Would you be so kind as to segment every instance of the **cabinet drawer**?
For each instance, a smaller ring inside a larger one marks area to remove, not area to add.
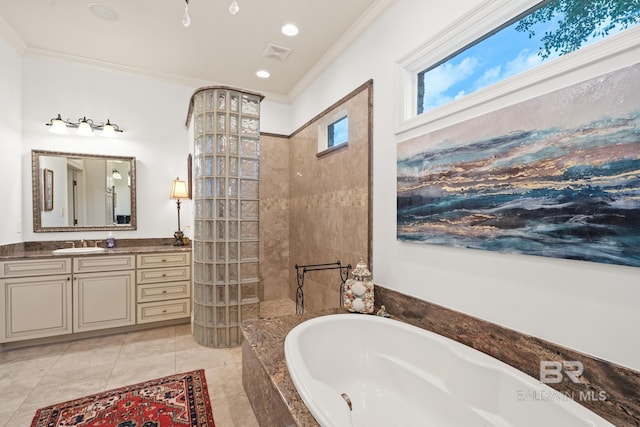
[[[73,258],[73,263],[74,273],[96,272],[111,271],[135,269],[135,259],[134,255],[126,256],[116,256],[108,255],[106,256],[84,257]]]
[[[155,301],[162,301],[183,298],[190,298],[191,281],[181,281],[179,282],[173,282],[165,284],[146,284],[137,286],[137,302],[140,303]]]
[[[189,282],[191,277],[190,274],[191,270],[190,266],[182,266],[184,267],[164,268],[137,270],[137,284],[158,283],[187,280]]]
[[[67,274],[71,274],[71,258],[59,258],[46,259],[18,260],[8,261],[4,261],[0,263],[1,268],[0,272],[3,277],[13,277],[36,276],[48,275]]]
[[[191,313],[191,299],[186,299],[158,302],[153,302],[138,304],[137,309],[137,322],[138,324],[189,317]]]
[[[137,268],[155,268],[162,267],[185,266],[191,264],[190,256],[190,252],[175,252],[171,253],[140,254],[137,255]]]

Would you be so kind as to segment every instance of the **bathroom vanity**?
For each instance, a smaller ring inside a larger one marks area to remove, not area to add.
[[[191,248],[180,248],[164,246],[126,247],[107,250],[99,254],[65,255],[54,255],[51,250],[27,251],[10,256],[0,256],[0,306],[6,315],[0,317],[0,346],[19,346],[29,340],[54,341],[121,331],[133,330],[168,324],[187,323],[191,315]]]

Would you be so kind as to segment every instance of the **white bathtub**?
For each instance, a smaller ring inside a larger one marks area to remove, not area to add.
[[[321,426],[400,426],[469,427],[508,426],[522,427],[559,426],[614,426],[576,402],[526,374],[479,351],[434,333],[401,322],[375,316],[352,314],[338,314],[315,318],[304,322],[290,331],[285,340],[286,363],[293,382],[303,401]],[[351,401],[352,411],[347,402],[347,397]]]

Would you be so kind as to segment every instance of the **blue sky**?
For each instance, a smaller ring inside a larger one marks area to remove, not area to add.
[[[516,22],[457,55],[453,58],[424,74],[424,93],[423,112],[456,99],[497,82],[551,60],[559,55],[553,53],[547,58],[543,60],[538,54],[539,49],[543,46],[541,39],[545,32],[554,31],[561,17],[557,17],[550,22],[535,24],[535,37],[529,38],[528,33],[515,31]],[[584,43],[583,46],[596,40],[592,39]],[[613,30],[610,35],[617,31]]]

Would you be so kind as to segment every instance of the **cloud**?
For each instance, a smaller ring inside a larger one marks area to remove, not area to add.
[[[541,64],[544,60],[536,53],[538,52],[532,53],[529,49],[525,49],[520,51],[517,57],[508,62],[505,68],[505,72],[502,79],[515,75],[519,73],[535,67]]]
[[[504,61],[503,64],[499,64],[493,67],[486,69],[481,76],[476,79],[473,84],[473,89],[469,90],[469,93],[486,87],[537,66],[544,60],[535,53],[533,53],[528,49],[522,49],[513,59]]]
[[[425,110],[437,106],[454,99],[452,95],[447,93],[451,87],[463,81],[471,76],[475,73],[480,62],[476,57],[469,56],[464,58],[456,64],[448,62],[431,70],[425,74]],[[457,97],[467,92],[463,90],[458,92]]]

